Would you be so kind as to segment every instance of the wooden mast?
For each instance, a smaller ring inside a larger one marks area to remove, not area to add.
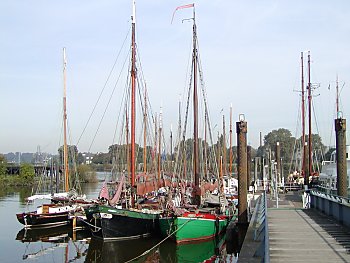
[[[312,174],[312,128],[311,123],[312,115],[311,117],[312,111],[311,112],[312,107],[312,103],[311,84],[311,80],[310,61],[310,50],[308,53],[308,108],[309,106],[308,111],[309,117],[308,115],[309,121],[309,129],[308,146],[309,152],[308,150],[309,164],[309,172],[308,176],[311,176]],[[307,179],[305,183],[304,181],[304,185],[309,185],[309,178],[305,178]]]
[[[302,100],[302,150],[302,165],[301,174],[304,178],[304,184],[306,183],[307,177],[305,172],[306,158],[306,147],[305,142],[306,144],[305,135],[305,95],[304,76],[304,67],[303,52],[301,52],[301,80]]]
[[[155,136],[154,145],[154,153],[152,159],[153,157],[152,161],[154,166],[154,172],[156,175],[157,171],[157,158],[156,160],[157,154],[157,148],[158,136],[157,119],[157,113],[155,113],[154,126],[154,132]]]
[[[133,0],[132,11],[133,9],[132,18],[132,42],[131,47],[132,51],[131,60],[132,64],[131,69],[131,183],[132,189],[135,185],[135,160],[136,156],[135,147],[136,119],[136,64],[136,54],[135,31],[135,0]],[[135,201],[132,194],[132,207],[134,207],[134,203]]]
[[[171,123],[170,130],[170,163],[171,161],[170,169],[171,167],[170,171],[172,169],[173,155],[173,140],[172,129],[172,125]]]
[[[227,159],[226,154],[227,154],[226,150],[227,152],[226,145],[226,133],[225,129],[226,131],[225,124],[225,117],[223,114],[223,146],[222,144],[223,152],[223,158],[222,162],[223,168],[223,174],[227,174],[227,168],[226,170],[227,163]]]
[[[68,157],[67,137],[67,118],[66,99],[66,64],[67,66],[65,48],[63,48],[63,71],[64,83],[63,102],[63,114],[64,134],[64,145],[63,150],[64,168],[65,188],[65,192],[69,191],[69,176]]]
[[[130,174],[130,166],[131,168],[130,161],[130,151],[129,134],[129,119],[127,107],[126,105],[125,111],[126,125],[125,123],[126,135],[126,147],[127,165],[127,175],[129,176]],[[129,179],[131,184],[131,180],[129,177]]]
[[[162,108],[160,109],[159,120],[159,135],[158,144],[158,188],[161,184],[160,185],[161,180],[161,148],[162,140],[161,142],[162,134]]]
[[[200,176],[199,171],[199,158],[198,135],[198,107],[197,84],[197,49],[196,44],[197,40],[196,31],[195,14],[195,10],[193,6],[193,62],[193,99],[194,121],[194,145],[193,149],[194,155],[194,171],[195,187],[195,191],[194,204],[196,205],[200,205],[200,199],[199,176]]]

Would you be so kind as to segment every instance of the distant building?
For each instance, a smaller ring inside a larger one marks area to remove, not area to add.
[[[84,152],[83,154],[82,152],[83,160],[83,164],[91,164],[93,159],[93,154],[88,152]]]

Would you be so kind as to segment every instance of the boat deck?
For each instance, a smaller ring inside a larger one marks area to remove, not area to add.
[[[281,195],[278,208],[276,206],[276,201],[270,199],[268,203],[268,223],[270,263],[281,262],[339,262],[350,262],[350,230],[344,226],[340,225],[332,219],[314,209],[302,209],[301,204],[296,198],[301,198],[296,193]]]

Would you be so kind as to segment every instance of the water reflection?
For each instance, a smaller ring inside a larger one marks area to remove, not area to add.
[[[98,262],[162,262],[173,263],[184,262],[188,263],[207,262],[236,262],[237,259],[232,254],[228,254],[226,249],[225,236],[216,239],[198,243],[177,245],[171,241],[166,241],[157,246],[161,240],[159,239],[151,238],[128,241],[106,242],[93,238],[90,243],[88,253],[85,262],[93,263]]]
[[[176,245],[173,241],[167,240],[156,246],[162,240],[159,238],[150,238],[126,241],[112,242],[103,242],[97,239],[91,238],[89,231],[81,231],[73,232],[71,228],[66,226],[44,229],[21,229],[22,225],[18,223],[15,218],[15,214],[24,210],[34,210],[37,204],[29,204],[25,203],[24,199],[31,194],[31,187],[22,187],[20,188],[13,187],[0,190],[0,222],[7,222],[0,237],[0,245],[5,253],[0,253],[0,262],[14,262],[29,261],[34,258],[36,262],[125,262],[129,260],[136,259],[131,262],[164,262],[175,263],[180,262],[193,263],[206,261],[207,262],[236,262],[236,258],[231,253],[230,244],[225,243],[225,238],[223,237],[205,242],[193,244]],[[82,191],[89,197],[96,197],[101,187],[102,182],[94,183],[82,184]],[[9,219],[9,214],[14,216]],[[146,251],[145,255],[141,255]]]
[[[64,262],[82,262],[87,254],[88,250],[88,243],[89,239],[87,239],[90,235],[89,231],[72,231],[72,227],[64,226],[41,229],[26,229],[24,228],[19,231],[16,236],[16,240],[26,244],[25,249],[22,256],[22,260],[33,259],[37,262],[57,262],[55,261]]]
[[[86,229],[86,230],[73,231],[71,226],[59,226],[57,227],[45,228],[29,229],[23,228],[18,232],[16,236],[16,240],[23,242],[39,242],[37,241],[46,242],[55,242],[58,240],[61,242],[68,242],[69,239],[75,240],[84,240],[91,237],[90,231]]]
[[[126,262],[135,258],[136,260],[132,262],[151,262],[149,261],[157,251],[155,250],[148,254],[139,258],[136,258],[141,255],[146,251],[152,248],[160,240],[153,238],[146,238],[134,240],[122,241],[108,242],[104,242],[99,239],[92,238],[89,247],[87,256],[85,261],[90,263],[95,262],[107,262],[105,263],[114,262],[116,263],[121,262]],[[151,261],[154,262],[161,262],[159,261]]]
[[[24,203],[25,202],[25,198],[31,195],[32,189],[32,187],[30,186],[5,186],[7,185],[0,187],[0,201],[7,197],[11,197],[18,194],[20,203]]]
[[[90,233],[86,231],[81,231],[73,232],[71,228],[66,226],[61,227],[42,229],[23,229],[18,232],[15,239],[21,242],[27,244],[22,259],[34,259],[40,262],[56,262],[62,259],[62,262],[82,262],[91,263],[104,262],[108,263],[129,262],[150,262],[154,263],[159,262],[175,263],[182,262],[190,263],[205,262],[236,262],[236,258],[232,255],[227,253],[226,247],[225,236],[204,242],[189,244],[177,245],[169,239],[162,243],[160,238],[148,238],[126,241],[104,242],[101,239],[89,238]],[[51,260],[47,261],[50,256]]]

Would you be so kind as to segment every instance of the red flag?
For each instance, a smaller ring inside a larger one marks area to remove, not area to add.
[[[175,13],[177,10],[181,9],[194,7],[194,3],[190,4],[189,4],[177,7],[173,13],[172,19],[171,22],[172,23]]]
[[[110,204],[113,205],[117,203],[118,203],[122,190],[124,184],[124,180],[125,178],[122,174],[122,176],[117,189],[115,190],[117,190],[112,200],[110,200]]]
[[[106,183],[105,181],[104,183],[101,190],[99,194],[99,198],[104,198],[108,200],[109,200],[109,195]]]

